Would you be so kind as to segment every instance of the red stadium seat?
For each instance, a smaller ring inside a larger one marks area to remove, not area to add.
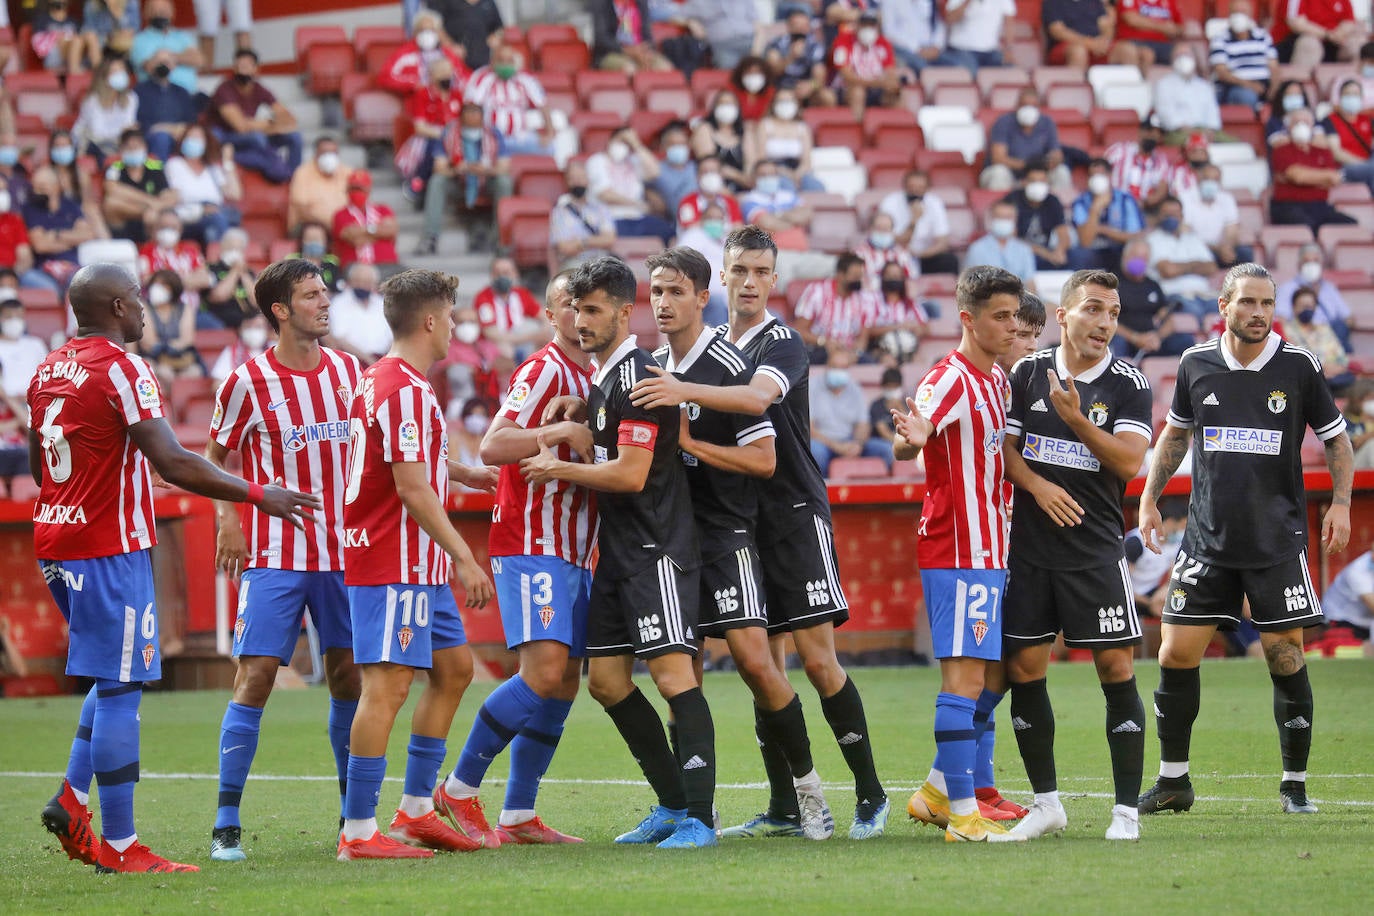
[[[382,45],[393,49],[406,42],[406,37],[403,27],[399,25],[359,25],[354,29],[353,43],[360,58],[368,53],[374,45]]]
[[[68,113],[68,98],[55,72],[42,70],[11,73],[5,75],[5,88],[12,101],[17,115],[32,115],[38,117],[46,130],[51,130],[60,115]]]
[[[275,262],[286,258],[292,254],[297,253],[299,249],[299,244],[297,240],[290,238],[279,238],[272,241],[269,247],[268,256],[269,262]]]
[[[543,198],[551,204],[565,189],[564,178],[553,157],[532,155],[515,155],[508,159],[514,194],[522,196]]]
[[[1010,86],[1018,88],[1031,84],[1028,72],[1012,67],[981,67],[975,75],[975,82],[986,99],[994,88],[1000,86]]]
[[[703,69],[693,71],[690,81],[690,85],[698,108],[704,109],[710,105],[711,97],[719,90],[729,87],[729,71],[716,69]]]
[[[538,74],[539,79],[546,92],[557,91],[573,91],[575,87],[574,75],[560,71],[549,71]]]
[[[927,93],[930,104],[960,106],[966,107],[971,112],[977,112],[982,105],[982,94],[976,86],[971,84],[951,84],[947,83],[936,86],[933,91]]]
[[[78,110],[82,101],[89,92],[93,79],[93,75],[89,70],[80,72],[68,74],[63,87],[68,101],[69,108],[73,111]]]
[[[550,42],[535,53],[537,65],[534,69],[541,71],[547,70],[577,73],[588,69],[590,65],[590,53],[585,43],[580,40]]]
[[[810,247],[815,250],[836,254],[851,250],[856,241],[862,236],[855,211],[851,208],[832,210],[816,210],[813,214],[809,232]]]
[[[46,343],[55,335],[64,333],[67,326],[67,315],[65,307],[59,304],[43,307],[29,306],[23,294],[30,291],[20,289],[20,301],[25,303],[25,317],[27,333],[38,338]]]
[[[611,135],[625,125],[625,119],[614,112],[581,111],[575,112],[570,120],[579,137],[581,153],[590,154],[604,150]]]
[[[513,243],[511,247],[513,259],[520,269],[543,267],[548,264],[550,252],[548,213],[531,216],[521,215],[514,220],[511,229]],[[547,203],[543,204],[547,212]]]
[[[1048,108],[1071,110],[1075,111],[1081,120],[1082,112],[1090,112],[1096,104],[1092,87],[1086,83],[1077,84],[1056,84],[1049,86],[1042,98],[1044,106]]]
[[[638,110],[629,118],[629,124],[644,143],[652,148],[657,142],[658,136],[667,124],[679,119],[675,113],[670,111],[644,110]]]
[[[829,469],[829,479],[833,481],[875,479],[887,478],[891,476],[884,461],[877,457],[836,457],[831,461]]]
[[[340,95],[343,76],[355,70],[356,56],[353,45],[346,40],[334,42],[322,41],[312,43],[306,50],[302,68],[307,92],[315,96]]]
[[[863,131],[860,124],[851,120],[847,123],[827,122],[822,124],[813,130],[813,141],[816,146],[837,146],[846,147],[852,150],[860,148],[863,144]]]
[[[370,75],[381,72],[394,54],[404,43],[375,40],[368,45],[365,51],[358,51],[357,62],[361,72]]]
[[[984,106],[989,109],[1004,111],[1015,109],[1019,100],[1020,94],[1025,87],[1011,84],[999,84],[991,87],[984,97]]]
[[[595,90],[607,88],[631,89],[629,78],[624,72],[616,71],[583,70],[572,75],[573,85],[579,96],[585,101]]]
[[[927,66],[920,72],[920,84],[923,91],[930,97],[936,87],[947,85],[974,85],[972,74],[966,68],[958,66]]]
[[[353,113],[350,129],[350,137],[354,142],[363,143],[392,139],[395,119],[402,114],[402,103],[398,98],[387,92],[376,90],[368,90],[358,93],[353,100]]]
[[[575,41],[580,41],[576,27],[567,23],[534,23],[529,26],[525,34],[525,43],[535,55],[539,55],[543,48],[548,44]]]
[[[239,205],[243,215],[284,220],[288,205],[289,191],[288,185],[269,182],[258,173],[250,170],[244,170],[240,172],[243,195]],[[273,233],[269,238],[276,237],[279,233]]]
[[[1358,225],[1327,224],[1319,228],[1317,235],[1317,239],[1320,245],[1329,252],[1334,247],[1340,244],[1350,243],[1357,244],[1367,244],[1371,242],[1368,232]],[[1374,267],[1374,260],[1366,264],[1366,269]]]
[[[590,112],[612,112],[619,116],[623,121],[628,119],[631,113],[637,110],[637,100],[633,90],[627,86],[621,87],[601,87],[591,90],[584,98],[584,106]]]
[[[1029,72],[1043,63],[1042,44],[1037,39],[1013,39],[1008,46],[1006,62],[1009,67]]]
[[[1042,65],[1034,68],[1031,73],[1032,83],[1043,97],[1050,87],[1057,84],[1074,85],[1087,83],[1083,72],[1071,67]]]
[[[1105,147],[1122,140],[1134,141],[1138,136],[1140,119],[1133,111],[1124,109],[1103,109],[1095,108],[1091,111],[1089,119],[1098,144]]]
[[[1360,230],[1365,236],[1365,241],[1343,241],[1326,248],[1329,262],[1334,270],[1364,271],[1367,278],[1369,269],[1374,263],[1374,243],[1368,241],[1368,231],[1360,226],[1347,226],[1343,228]]]
[[[853,204],[856,216],[861,226],[867,226],[882,200],[893,190],[900,187],[900,183],[895,186],[889,186],[877,187],[873,186],[872,174],[870,172],[870,188],[858,194],[855,199]]]
[[[645,98],[650,90],[660,88],[670,88],[691,89],[681,71],[676,70],[658,71],[649,70],[634,73],[631,78],[631,83],[636,92],[641,98]]]
[[[511,231],[516,218],[528,216],[548,216],[550,209],[548,202],[540,198],[515,195],[501,199],[496,205],[496,218],[501,244],[509,248],[512,242]]]
[[[306,50],[315,43],[326,43],[348,42],[347,33],[342,25],[310,25],[296,27],[294,35],[294,47],[296,60],[303,64]]]
[[[695,100],[690,89],[684,86],[662,86],[652,88],[640,96],[642,107],[648,111],[670,113],[673,117],[685,120],[691,117],[696,108]]]

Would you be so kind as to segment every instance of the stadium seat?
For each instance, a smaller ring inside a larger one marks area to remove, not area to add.
[[[1004,107],[995,105],[991,100],[992,91],[998,87],[1009,87],[1018,93],[1021,88],[1030,84],[1030,79],[1028,71],[1012,67],[981,67],[975,75],[975,81],[986,103],[993,107]],[[1016,95],[1012,94],[1012,105],[1007,107],[1014,107]]]
[[[611,135],[625,124],[625,119],[614,112],[596,111],[578,111],[573,114],[570,121],[579,138],[581,152],[588,155],[605,149]]]
[[[537,75],[546,92],[555,91],[574,91],[575,87],[574,74],[567,73],[560,71],[546,71]]]
[[[268,263],[284,259],[293,254],[297,253],[299,249],[299,244],[297,240],[292,238],[277,238],[270,243],[268,251]]]
[[[655,71],[651,70],[634,72],[631,77],[632,86],[640,97],[644,98],[650,90],[658,88],[675,88],[690,89],[684,76],[680,70]]]
[[[646,145],[652,147],[657,143],[658,136],[667,124],[679,119],[672,111],[636,110],[629,120],[629,125]]]
[[[1246,187],[1258,196],[1270,186],[1270,173],[1268,163],[1261,159],[1245,162],[1232,162],[1221,166],[1221,183],[1223,188]]]
[[[1209,159],[1212,163],[1222,166],[1228,163],[1239,162],[1249,162],[1258,158],[1255,148],[1248,144],[1239,142],[1218,143],[1210,143],[1208,149]]]
[[[669,113],[676,119],[688,120],[696,109],[695,100],[690,89],[685,86],[656,86],[649,89],[640,96],[641,106],[649,111]]]
[[[1071,67],[1042,65],[1034,68],[1031,73],[1031,81],[1043,98],[1050,86],[1058,84],[1076,85],[1085,83],[1083,72]]]
[[[1032,285],[1035,292],[1044,302],[1048,306],[1055,306],[1059,305],[1063,285],[1073,272],[1065,270],[1057,270],[1055,271],[1037,271],[1032,279]]]
[[[293,41],[296,60],[303,65],[306,50],[315,43],[327,43],[348,42],[347,33],[342,25],[307,25],[296,27]]]
[[[964,106],[947,106],[925,105],[917,115],[917,122],[928,140],[934,127],[947,124],[956,125],[966,125],[974,123],[972,112]]]
[[[957,249],[964,249],[969,242],[981,234],[981,224],[979,219],[969,207],[947,206],[946,211],[950,229],[950,245]]]
[[[899,107],[915,115],[919,113],[925,102],[925,95],[918,85],[908,85],[901,88]]]
[[[558,111],[570,118],[574,112],[581,109],[581,100],[572,89],[565,90],[546,90],[545,94],[546,104],[551,111]]]
[[[406,42],[406,37],[403,27],[399,25],[360,25],[355,28],[353,36],[353,43],[360,58],[364,55],[375,45],[387,46],[392,49]]]
[[[633,90],[627,85],[619,87],[602,86],[591,90],[583,96],[584,106],[588,111],[601,112],[611,112],[619,116],[623,123],[637,109],[638,101]]]
[[[1134,111],[1142,119],[1149,115],[1153,106],[1153,93],[1151,87],[1146,83],[1128,84],[1111,83],[1103,86],[1097,102],[1102,107],[1110,109],[1128,109]]]
[[[845,209],[825,210],[816,210],[813,214],[809,235],[811,249],[832,254],[838,254],[851,250],[861,236],[861,231],[854,209],[846,207]]]
[[[1011,84],[999,84],[994,86],[984,95],[984,108],[1001,112],[1014,109],[1017,105],[1023,86]]]
[[[1329,202],[1338,207],[1346,204],[1357,203],[1367,203],[1371,201],[1371,195],[1368,185],[1361,182],[1351,182],[1338,185],[1330,189]]]
[[[611,252],[630,265],[639,281],[647,284],[649,280],[649,272],[644,263],[647,258],[663,250],[662,239],[655,237],[623,236],[617,238],[611,247]]]
[[[947,85],[974,85],[972,74],[966,68],[958,66],[927,66],[922,69],[919,75],[920,86],[927,96],[931,95],[937,87]]]
[[[38,70],[5,74],[5,90],[12,100],[16,114],[36,116],[41,120],[45,130],[51,130],[60,115],[68,113],[68,100],[56,73],[51,71]]]
[[[585,70],[572,74],[572,83],[580,98],[585,101],[596,90],[608,88],[631,89],[629,78],[625,73],[618,71]]]
[[[694,71],[691,76],[690,85],[698,109],[704,109],[709,106],[712,96],[719,90],[729,87],[729,71],[717,69],[702,68]]]
[[[68,73],[62,87],[67,97],[69,110],[78,111],[81,103],[89,92],[93,79],[92,71],[84,71],[76,73]]]
[[[344,75],[353,72],[356,67],[356,53],[352,44],[346,40],[336,41],[318,41],[309,45],[305,52],[305,57],[301,65],[304,85],[308,93],[316,97],[341,95],[341,85]]]
[[[402,102],[392,94],[378,90],[367,90],[357,94],[353,100],[353,116],[351,120],[349,135],[354,142],[361,143],[389,140],[392,136],[395,119],[402,113]]]
[[[925,133],[926,143],[933,151],[960,151],[967,162],[972,163],[983,155],[986,146],[985,133],[981,124],[975,122],[967,124],[947,123],[938,124],[932,131]]]
[[[511,235],[513,242],[511,248],[513,260],[520,269],[542,268],[548,265],[550,259],[548,205],[541,201],[546,212],[536,215],[521,215],[512,220]]]
[[[1132,142],[1137,138],[1139,130],[1139,118],[1131,111],[1094,108],[1089,117],[1097,143],[1104,148],[1120,141]]]
[[[78,263],[83,266],[95,263],[110,262],[122,264],[136,270],[138,259],[138,250],[135,243],[127,239],[115,239],[92,239],[78,245],[77,250]]]
[[[946,106],[961,106],[966,108],[971,112],[976,112],[982,106],[983,100],[982,94],[976,86],[971,84],[953,84],[947,83],[936,86],[927,96],[930,104]]]
[[[884,461],[877,457],[836,457],[831,461],[829,469],[829,480],[836,481],[874,479],[884,479],[891,476]]]
[[[1363,269],[1367,277],[1370,267],[1374,265],[1374,242],[1368,241],[1368,230],[1357,226],[1343,226],[1339,228],[1356,230],[1364,235],[1364,241],[1342,241],[1333,246],[1324,244],[1331,267],[1337,270],[1357,271]],[[1335,228],[1328,225],[1322,229]]]
[[[65,334],[68,325],[66,308],[59,304],[42,307],[38,307],[29,305],[24,294],[31,291],[20,289],[20,301],[25,303],[25,316],[26,332],[47,344],[56,336]]]
[[[1368,232],[1358,225],[1329,224],[1320,227],[1317,233],[1317,240],[1320,245],[1329,252],[1336,245],[1349,243],[1356,244],[1367,244],[1371,242]],[[1374,268],[1374,260],[1366,264],[1366,269]]]
[[[1105,87],[1111,85],[1141,85],[1143,81],[1140,71],[1137,67],[1128,65],[1117,65],[1105,64],[1090,66],[1087,71],[1086,76],[1087,82],[1099,96]]]
[[[1075,84],[1055,84],[1049,87],[1042,97],[1045,108],[1060,109],[1069,109],[1081,112],[1089,112],[1096,106],[1095,98],[1091,87],[1082,83]]]
[[[1006,62],[1009,67],[1028,72],[1041,65],[1043,60],[1041,43],[1035,39],[1015,39],[1008,44]]]
[[[547,70],[577,73],[588,70],[590,63],[590,53],[585,43],[579,39],[568,41],[554,41],[546,44],[534,53],[538,63],[534,69],[541,72]]]
[[[537,57],[546,45],[556,42],[581,41],[575,25],[567,23],[532,23],[525,32],[525,43]]]
[[[846,202],[851,203],[857,195],[868,188],[868,177],[865,168],[858,164],[817,168],[813,163],[812,174],[825,188],[827,192],[838,194],[845,198]]]
[[[1342,286],[1342,296],[1345,300],[1351,312],[1351,324],[1357,329],[1366,331],[1374,329],[1374,285]],[[1359,351],[1366,355],[1374,354],[1374,350]]]
[[[866,227],[884,198],[896,188],[891,186],[883,187],[872,187],[873,174],[870,169],[870,188],[856,195],[853,205],[860,227]]]
[[[1266,251],[1271,259],[1275,257],[1279,248],[1286,245],[1295,248],[1314,240],[1310,230],[1306,225],[1266,225],[1261,228],[1260,235],[1260,243]]]

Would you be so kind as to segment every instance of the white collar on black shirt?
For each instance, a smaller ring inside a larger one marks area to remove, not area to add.
[[[745,331],[738,340],[729,341],[742,350],[753,338],[759,334],[773,322],[778,321],[777,317],[765,309],[763,321]],[[729,337],[727,333],[727,341]]]
[[[1085,371],[1074,376],[1074,380],[1086,383],[1091,383],[1097,380],[1107,369],[1114,357],[1109,349],[1101,360]],[[1064,352],[1062,344],[1055,349],[1055,368],[1061,379],[1066,379],[1069,375],[1064,358]]]
[[[1278,334],[1271,330],[1264,348],[1258,357],[1253,360],[1247,365],[1241,365],[1235,358],[1223,340],[1219,338],[1217,344],[1223,359],[1228,369],[1233,370],[1259,371],[1267,364],[1283,345],[1283,340]]]
[[[698,338],[680,363],[675,364],[670,346],[666,369],[670,372],[686,372],[705,351],[716,336],[713,328],[706,326]]]
[[[630,353],[638,347],[636,335],[631,334],[617,347],[604,364],[598,365],[594,379],[594,383],[599,385],[605,376],[609,374],[610,370],[620,362]]]

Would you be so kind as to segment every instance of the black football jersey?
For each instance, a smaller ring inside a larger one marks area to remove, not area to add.
[[[613,353],[597,372],[588,399],[588,417],[593,437],[595,462],[600,463],[618,458],[619,447],[651,447],[654,455],[645,487],[638,493],[597,493],[600,522],[598,574],[620,579],[668,555],[682,570],[700,566],[695,526],[682,523],[693,516],[685,470],[678,455],[679,409],[672,406],[648,410],[632,405],[629,393],[638,379],[652,376],[644,367],[656,365],[650,353],[638,347],[633,335]]]
[[[818,516],[830,521],[830,510],[825,482],[810,450],[809,353],[799,334],[769,314],[763,323],[750,329],[734,343],[755,364],[755,374],[763,374],[774,380],[783,394],[766,412],[775,430],[776,469],[773,477],[759,482],[759,510],[758,543],[773,543]],[[725,336],[729,328],[723,325],[717,332]]]
[[[1193,488],[1182,551],[1210,565],[1238,568],[1266,568],[1298,555],[1307,545],[1307,507],[1302,475],[1301,446],[1309,425],[1324,443],[1344,432],[1346,424],[1323,378],[1319,360],[1308,351],[1286,343],[1272,332],[1262,354],[1243,368],[1218,339],[1187,349],[1180,360],[1175,392],[1168,418],[1170,425],[1192,430]]]
[[[1052,405],[1047,371],[1054,370],[1062,380],[1068,375],[1060,346],[1039,351],[1017,363],[1011,374],[1012,404],[1008,416],[1007,435],[1020,438],[1020,453],[1033,472],[1065,489],[1085,511],[1080,525],[1059,528],[1028,493],[1018,493],[1012,515],[1010,551],[1021,560],[1045,568],[1064,570],[1086,569],[1119,562],[1123,555],[1124,519],[1121,505],[1127,482],[1112,474],[1073,433]],[[1075,379],[1083,413],[1095,425],[1115,435],[1126,431],[1140,435],[1147,444],[1152,439],[1152,396],[1148,380],[1133,365],[1109,355]]]
[[[753,544],[758,512],[757,478],[713,467],[682,451],[682,462],[686,469],[702,558],[707,562]],[[667,345],[654,352],[654,358],[661,366],[688,382],[714,386],[748,385],[755,371],[752,363],[734,346],[707,329],[679,363],[674,363]],[[693,438],[721,446],[741,446],[775,435],[769,419],[722,412],[689,403],[685,405]]]

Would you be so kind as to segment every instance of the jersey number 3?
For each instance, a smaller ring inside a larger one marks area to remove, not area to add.
[[[70,446],[65,437],[63,427],[58,424],[58,417],[65,404],[65,396],[54,399],[47,407],[39,431],[42,437],[41,444],[50,480],[58,484],[65,482],[72,474],[72,464]]]

